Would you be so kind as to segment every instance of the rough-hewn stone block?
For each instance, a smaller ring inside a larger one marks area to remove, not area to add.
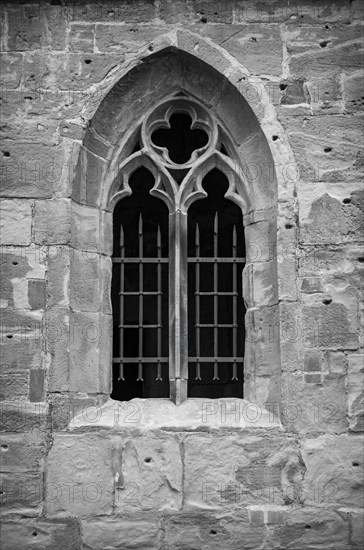
[[[114,462],[119,459],[120,471],[115,472],[119,480],[116,486],[115,499],[115,506],[119,512],[130,509],[135,511],[148,510],[179,510],[182,506],[182,458],[178,438],[160,433],[155,435],[144,435],[130,439],[124,443],[120,440],[120,449],[114,449],[115,457]]]
[[[44,332],[47,343],[47,351],[49,355],[50,362],[49,371],[49,391],[53,392],[55,391],[60,392],[69,390],[69,340],[70,328],[69,313],[67,309],[63,308],[54,307],[47,309],[45,319],[45,330]]]
[[[50,246],[47,250],[47,299],[48,307],[51,307],[55,305],[62,306],[69,306],[69,289],[70,267],[70,259],[74,251],[67,246],[57,246]]]
[[[7,13],[8,37],[7,46],[9,50],[17,50],[22,51],[50,47],[55,50],[62,50],[65,45],[65,38],[66,20],[64,11],[57,6],[55,7],[40,3],[34,4],[20,5],[7,5]]]
[[[316,501],[328,503],[326,505],[339,504],[345,506],[360,507],[362,503],[363,473],[363,436],[343,434],[338,436],[334,435],[323,435],[315,439],[307,439],[302,446],[302,455],[307,471],[305,475],[303,496],[306,504],[314,505]]]
[[[32,205],[31,201],[18,199],[4,199],[0,201],[0,219],[1,241],[1,245],[19,245],[26,246],[30,244],[31,240],[32,212]]]
[[[28,279],[28,301],[31,309],[37,310],[40,309],[45,309],[46,301],[46,281],[41,279]]]
[[[302,433],[311,432],[321,433],[325,432],[332,433],[344,432],[347,428],[345,389],[345,379],[343,375],[323,375],[319,373],[311,374],[294,373],[282,374],[281,379],[281,420],[288,430]]]
[[[313,184],[303,183],[300,187],[298,194],[301,200],[301,207],[300,216],[301,220],[300,235],[300,242],[307,244],[337,244],[357,240],[363,218],[362,193],[359,188],[359,184],[352,185],[358,188],[350,193],[346,186],[349,184],[331,184]]]
[[[364,431],[364,395],[363,397],[364,390],[364,354],[351,354],[347,356],[348,364],[347,390],[348,396],[348,404],[349,426],[352,431]]]
[[[0,81],[1,85],[5,86],[9,88],[17,88],[20,82],[22,71],[22,55],[20,54],[12,53],[0,53],[0,74],[1,72]]]
[[[338,182],[359,181],[363,168],[362,164],[363,150],[361,137],[362,131],[362,119],[358,116],[349,118],[345,115],[331,116],[327,115],[318,117],[291,117],[280,120],[286,130],[297,161],[298,172],[295,182],[301,180],[310,182],[323,181]]]
[[[38,516],[42,509],[43,499],[43,474],[31,473],[13,472],[9,473],[0,474],[0,479],[2,510],[2,515],[15,514],[24,515],[29,517]]]
[[[29,373],[29,402],[43,402],[45,398],[45,379],[46,373],[44,369],[31,369]]]
[[[70,50],[73,52],[94,52],[95,30],[95,26],[88,24],[71,24],[71,30],[70,28],[69,38]]]
[[[351,75],[345,75],[343,82],[344,86],[345,98],[345,111],[348,113],[354,113],[358,111],[362,111],[364,108],[363,90],[364,88],[364,76],[362,71],[358,72]]]
[[[191,27],[192,32],[206,36],[226,50],[254,75],[280,75],[282,72],[283,51],[281,37],[278,27],[274,25],[268,26],[251,23],[248,25],[220,25],[197,27]]]
[[[103,332],[110,336],[110,316],[96,313],[92,313],[74,312],[70,320],[71,326],[71,330],[69,346],[70,354],[70,387],[71,391],[79,392],[98,393],[109,393],[109,377],[105,374],[110,372],[111,359],[110,352],[111,354],[110,341],[105,343]],[[106,343],[107,347],[103,347]]]
[[[16,144],[4,142],[4,149],[10,153],[10,157],[1,159],[1,174],[2,188],[1,195],[10,197],[13,196],[45,198],[50,198],[54,191],[60,190],[60,184],[64,161],[63,152],[59,147],[51,147],[42,144],[18,143]]]
[[[0,344],[1,370],[9,373],[18,371],[27,370],[33,366],[36,367],[41,364],[41,349],[40,331],[38,335],[32,338],[25,338],[20,334],[16,334],[11,338],[2,338]],[[2,333],[4,330],[7,327],[2,327]]]
[[[98,253],[85,251],[73,250],[70,267],[70,304],[73,309],[83,311],[89,311],[98,312],[100,307],[100,282],[99,277],[102,258]]]
[[[352,315],[351,304],[335,303],[330,299],[323,303],[303,307],[302,325],[303,331],[303,343],[305,347],[339,348],[340,349],[354,349],[358,348],[358,330],[357,321]]]
[[[1,433],[1,466],[2,472],[7,473],[28,472],[32,471],[37,472],[41,469],[46,450],[44,434],[40,432],[34,431],[30,434],[29,433],[21,434],[17,434]]]
[[[72,197],[76,202],[93,207],[99,206],[100,203],[101,191],[100,181],[102,180],[106,167],[106,162],[102,159],[83,148],[74,171],[73,188]]]
[[[107,519],[95,519],[82,521],[83,535],[83,542],[92,550],[104,550],[105,546],[111,550],[117,550],[120,546],[121,541],[124,550],[140,549],[141,550],[160,550],[162,541],[162,530],[152,517],[149,521],[144,515],[136,516],[125,516]]]
[[[44,550],[79,550],[81,542],[80,530],[78,525],[78,521],[74,519],[47,520],[43,519],[16,518],[2,523],[1,538],[2,550],[27,550],[30,548],[38,548]]]
[[[236,434],[214,436],[210,434],[189,436],[185,442],[185,497],[187,506],[198,506],[202,508],[229,508],[249,503],[254,504],[258,502],[273,502],[278,505],[283,503],[286,498],[294,500],[295,496],[293,484],[295,479],[298,484],[301,470],[296,447],[290,439],[276,433],[269,435],[269,432],[251,434],[244,434],[244,438]],[[282,444],[286,451],[280,450]]]
[[[60,200],[39,200],[35,202],[34,221],[34,239],[36,244],[45,245],[60,245],[69,243],[70,225],[70,199],[62,199]]]
[[[332,75],[333,70],[340,68],[346,72],[350,72],[363,65],[362,50],[363,39],[360,25],[353,25],[350,27],[341,27],[341,32],[331,28],[323,30],[322,27],[316,27],[304,29],[299,34],[300,39],[297,44],[293,39],[288,41],[287,50],[292,54],[289,63],[291,74],[297,77],[310,77],[314,76],[319,77],[323,75]],[[297,34],[297,30],[294,34],[296,39]],[[316,41],[316,47],[312,46]]]
[[[47,428],[48,418],[48,404],[44,403],[29,403],[17,401],[3,401],[0,405],[0,429],[7,432],[27,432],[33,430],[44,430]]]
[[[349,0],[340,1],[336,0],[329,4],[325,2],[317,2],[313,0],[293,0],[289,4],[284,0],[274,0],[268,3],[258,3],[253,0],[248,2],[245,0],[237,0],[235,3],[235,20],[241,22],[275,23],[286,22],[292,23],[294,21],[298,25],[305,25],[315,23],[322,24],[323,20],[327,22],[349,22],[351,5]]]
[[[82,517],[106,515],[111,514],[113,497],[113,480],[111,462],[112,458],[110,441],[107,437],[103,437],[95,434],[77,434],[73,435],[63,434],[57,434],[54,438],[52,448],[48,456],[46,467],[47,468],[46,505],[48,515],[73,514]]]
[[[142,47],[147,46],[156,38],[165,32],[165,28],[160,26],[158,27],[139,27],[136,25],[116,25],[96,24],[95,39],[97,51],[110,53],[117,52],[126,55],[131,55]]]
[[[279,363],[278,359],[279,355],[279,316],[277,306],[266,307],[248,310],[245,317],[246,336],[245,365],[245,372],[251,374],[258,375],[272,375],[279,370]]]
[[[276,527],[275,534],[280,542],[281,549],[291,549],[310,550],[316,547],[325,550],[331,550],[336,549],[349,550],[351,547],[349,541],[349,529],[348,522],[344,520],[341,514],[333,510],[318,506],[316,507],[291,510],[287,513],[286,525]]]
[[[79,21],[97,22],[100,21],[134,23],[151,22],[156,15],[156,9],[155,5],[147,0],[127,0],[121,4],[116,5],[109,0],[105,2],[97,2],[90,4],[75,4],[70,7],[70,16],[72,20]]]
[[[17,400],[25,400],[28,395],[28,372],[14,373],[10,374],[5,372],[0,375],[0,383],[1,387],[0,392],[0,400],[10,400],[8,401]]]
[[[204,510],[200,510],[193,513],[187,513],[168,519],[166,525],[166,550],[210,550],[219,550],[223,548],[227,550],[239,550],[243,548],[247,550],[252,550],[258,548],[264,536],[265,530],[265,526],[249,523],[247,512],[241,512],[234,514],[218,514]]]

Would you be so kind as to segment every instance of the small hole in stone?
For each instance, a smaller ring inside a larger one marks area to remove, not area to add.
[[[280,87],[279,85],[280,90],[284,91],[288,86],[287,84],[280,84]]]
[[[364,257],[358,257],[358,259],[357,260],[362,263],[364,262]]]
[[[34,98],[30,96],[24,96],[24,99],[27,100],[31,100]]]
[[[35,536],[33,537],[37,536],[37,532],[35,531],[33,531],[32,534],[32,536]]]
[[[12,339],[13,337],[13,335],[12,334],[8,334],[5,336],[9,339]]]
[[[359,465],[359,463],[355,461],[353,462],[352,463],[353,468],[354,467],[358,467]]]
[[[215,535],[217,534],[217,531],[213,529],[211,529],[210,532],[210,534]]]
[[[8,445],[1,445],[1,451],[6,452],[8,451]]]
[[[249,39],[251,42],[255,42],[256,43],[257,42],[257,38],[256,37],[252,37]]]
[[[152,458],[150,457],[148,457],[144,459],[145,463],[149,463],[152,462]]]
[[[108,11],[108,16],[110,16],[110,17],[114,15],[114,11],[113,10],[109,10],[111,11]]]
[[[19,263],[15,261],[11,263],[13,264],[11,265],[17,266],[18,264]]]
[[[325,29],[328,30],[330,29],[330,26],[329,25],[325,25]]]
[[[207,18],[206,17],[202,17],[200,21],[203,23],[207,23]]]
[[[328,153],[332,151],[332,147],[325,147],[324,150],[325,153]]]
[[[345,204],[349,204],[351,203],[351,199],[349,198],[344,198],[342,202]]]
[[[151,44],[148,48],[148,50],[152,52],[154,49],[152,45]]]
[[[92,62],[93,61],[89,59],[85,59],[84,62],[86,64],[91,64]]]
[[[311,529],[311,526],[307,524],[306,526],[305,524],[305,529]]]
[[[274,141],[278,140],[278,136],[277,135],[273,135],[272,138],[273,142]]]
[[[332,303],[332,299],[331,299],[327,298],[329,299],[325,299],[321,302],[325,305],[328,305]]]
[[[295,226],[293,224],[287,223],[286,225],[285,223],[285,228],[287,229],[291,229]]]
[[[10,152],[6,151],[3,151],[3,156],[6,157],[10,157]]]
[[[319,42],[319,44],[321,48],[325,48],[328,45],[329,41],[325,40],[323,40]]]

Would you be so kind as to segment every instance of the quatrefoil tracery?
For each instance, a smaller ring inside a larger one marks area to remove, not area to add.
[[[217,168],[226,175],[229,181],[229,188],[224,196],[241,206],[243,211],[249,211],[250,198],[246,194],[242,172],[236,159],[234,148],[227,135],[201,105],[193,100],[187,100],[179,98],[171,98],[155,108],[143,123],[137,138],[138,146],[130,150],[129,156],[119,166],[119,176],[112,186],[110,203],[114,204],[123,197],[131,194],[129,178],[138,166],[145,166],[154,174],[155,184],[149,193],[165,201],[171,214],[177,210],[185,212],[194,201],[206,196],[202,183],[204,177],[212,168]],[[173,139],[182,142],[182,150],[178,159],[172,152],[171,142],[165,141],[166,148],[159,139],[169,134],[178,114],[180,123],[184,122],[183,131],[194,135],[194,140],[188,144],[175,133]],[[179,163],[175,160],[184,161]]]
[[[185,170],[193,166],[196,160],[204,156],[216,146],[218,131],[216,125],[212,119],[199,103],[178,98],[169,100],[156,108],[147,118],[142,127],[141,135],[143,144],[157,162],[173,170]]]

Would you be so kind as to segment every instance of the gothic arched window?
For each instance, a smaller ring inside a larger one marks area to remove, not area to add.
[[[113,399],[124,400],[139,397],[171,397],[178,403],[189,397],[243,397],[244,359],[244,303],[242,295],[242,272],[245,262],[245,252],[242,210],[244,203],[242,179],[232,142],[219,123],[196,101],[179,96],[164,102],[153,110],[130,140],[126,158],[121,164],[118,179],[113,183],[114,227],[112,296],[114,326],[113,335]]]

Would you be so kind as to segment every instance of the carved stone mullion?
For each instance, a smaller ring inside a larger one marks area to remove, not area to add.
[[[175,403],[179,404],[187,398],[188,371],[188,330],[187,305],[187,214],[182,212],[180,209],[176,209],[174,213],[170,215],[169,220],[169,298],[170,335],[169,346],[169,372],[171,396]]]

